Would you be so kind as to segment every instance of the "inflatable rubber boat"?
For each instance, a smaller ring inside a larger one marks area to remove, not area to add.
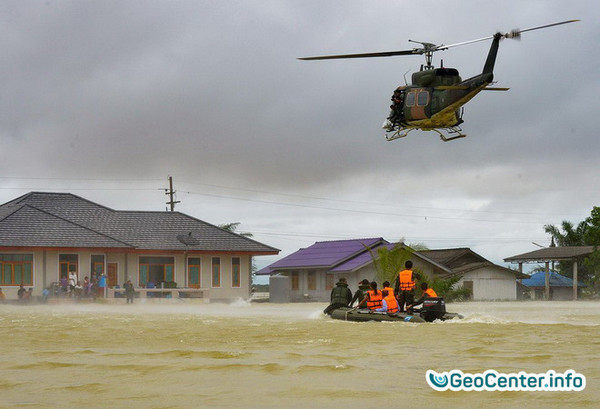
[[[457,313],[446,312],[444,299],[440,297],[434,297],[424,300],[422,309],[413,309],[410,313],[406,312],[400,312],[391,314],[386,312],[377,312],[366,309],[361,309],[346,307],[339,308],[334,310],[330,313],[331,318],[341,320],[362,322],[371,321],[413,322],[419,323],[426,322],[431,322],[438,320],[462,319],[464,317]]]

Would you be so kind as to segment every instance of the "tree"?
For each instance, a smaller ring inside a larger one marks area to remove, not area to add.
[[[580,223],[575,227],[570,221],[562,221],[562,231],[555,226],[551,225],[544,226],[546,233],[549,233],[558,246],[600,246],[600,207],[595,206],[592,210],[590,216]],[[586,283],[588,287],[588,292],[596,292],[600,290],[598,281],[600,278],[600,250],[596,249],[590,256],[577,260],[579,269],[578,272],[578,278]],[[573,266],[571,262],[558,262],[558,269],[562,275],[573,278]]]
[[[402,243],[396,243],[391,249],[386,246],[382,246],[373,251],[373,249],[369,248],[368,249],[371,255],[376,273],[376,277],[379,282],[388,281],[393,284],[399,271],[403,270],[405,262],[409,259],[413,252],[411,248],[406,246]]]
[[[218,225],[218,227],[229,232],[237,234],[244,237],[253,237],[253,234],[248,232],[244,232],[240,233],[237,232],[237,229],[241,223],[242,222],[235,222],[231,223],[223,224]]]
[[[587,227],[584,236],[586,245],[600,246],[600,207],[595,206],[591,212],[591,216],[586,219]]]
[[[398,243],[391,249],[386,246],[381,246],[375,251],[369,249],[376,272],[376,276],[379,282],[388,281],[393,284],[397,276],[398,272],[404,269],[404,263],[415,254],[415,250],[410,246],[406,246],[402,243]],[[433,278],[428,284],[439,296],[443,297],[448,301],[457,301],[468,300],[471,295],[471,290],[463,287],[456,287],[456,284],[463,276],[455,276],[444,279],[438,276]],[[419,284],[424,281],[422,272],[415,268],[416,287],[419,292]],[[428,250],[424,244],[418,244],[419,249]]]
[[[575,229],[572,222],[567,221],[563,221],[561,225],[562,227],[562,232],[555,225],[545,225],[544,228],[546,233],[550,234],[557,246],[563,247],[564,246],[585,246],[585,236],[588,225],[586,221],[580,222]]]
[[[463,287],[455,287],[462,277],[462,275],[456,275],[446,278],[434,277],[428,285],[435,291],[438,296],[443,297],[447,301],[468,301],[471,297],[471,289]]]

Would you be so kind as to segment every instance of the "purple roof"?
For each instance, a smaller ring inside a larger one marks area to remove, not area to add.
[[[334,272],[350,272],[355,270],[373,261],[372,260],[371,252],[366,251],[336,266],[329,271]],[[390,250],[396,246],[396,243],[381,243],[371,248],[375,250],[382,246],[382,245],[386,247]]]
[[[388,242],[381,238],[356,239],[346,240],[317,242],[309,247],[300,250],[262,269],[255,274],[260,275],[267,275],[278,269],[305,268],[332,268],[353,258],[358,255],[366,254],[370,260],[370,254],[366,248],[376,247],[382,244],[387,244]]]

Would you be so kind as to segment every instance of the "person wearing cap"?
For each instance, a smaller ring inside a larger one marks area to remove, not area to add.
[[[422,304],[425,299],[434,297],[438,297],[437,293],[431,288],[429,288],[427,283],[426,282],[422,282],[421,284],[422,296],[417,300],[413,302],[409,305],[407,305],[406,309],[407,311],[411,311],[413,307]]]
[[[324,311],[325,314],[331,314],[332,311],[338,308],[344,307],[348,307],[351,301],[352,297],[352,293],[348,286],[346,278],[341,277],[336,284],[336,286],[332,289],[330,297],[330,304]]]
[[[358,283],[359,285],[358,290],[355,292],[353,297],[350,303],[351,308],[355,301],[359,303],[365,298],[367,293],[370,289],[370,284],[368,280],[364,279]]]

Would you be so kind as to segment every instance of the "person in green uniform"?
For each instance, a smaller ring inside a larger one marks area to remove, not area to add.
[[[370,289],[370,283],[367,279],[363,279],[359,284],[358,290],[355,292],[353,297],[350,303],[351,308],[354,303],[355,302],[360,303],[366,296],[367,293]]]
[[[330,304],[324,311],[324,313],[330,315],[332,311],[338,308],[343,307],[348,307],[352,299],[352,293],[348,286],[346,278],[341,277],[336,284],[336,286],[332,289],[330,297]]]

